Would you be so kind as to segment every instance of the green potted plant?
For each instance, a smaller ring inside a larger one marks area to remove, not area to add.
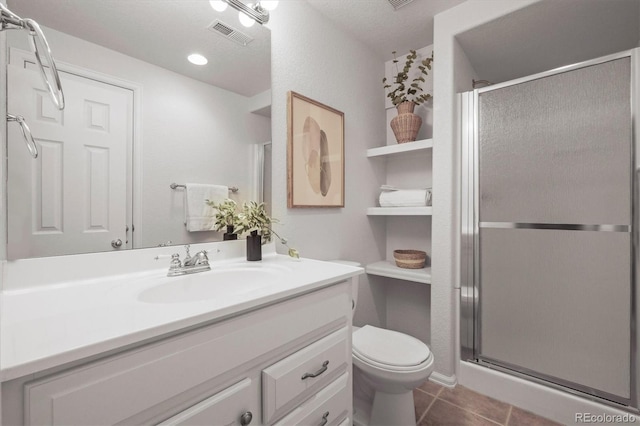
[[[237,229],[239,233],[248,232],[247,241],[247,260],[252,261],[262,260],[262,256],[261,245],[271,241],[273,235],[279,238],[280,242],[287,247],[289,256],[299,259],[299,252],[294,248],[290,248],[286,239],[282,238],[272,229],[272,225],[278,222],[278,220],[270,217],[266,212],[264,203],[258,203],[254,201],[250,201],[243,204],[242,208],[239,214],[238,227]]]
[[[392,103],[397,109],[398,115],[391,120],[391,126],[398,143],[402,143],[415,141],[422,122],[421,117],[413,113],[415,106],[419,105],[432,99],[432,95],[424,92],[422,85],[426,82],[425,78],[432,67],[433,59],[433,54],[419,62],[418,68],[420,72],[409,84],[409,75],[418,56],[416,50],[411,50],[407,56],[404,67],[400,71],[397,65],[399,61],[396,57],[396,51],[392,52],[394,56],[393,62],[396,67],[396,74],[393,78],[392,82],[388,82],[387,77],[383,78],[384,89],[388,90],[387,97],[391,99]]]
[[[239,216],[237,210],[237,203],[231,199],[227,199],[220,203],[216,203],[210,200],[206,200],[206,204],[216,209],[214,217],[215,222],[214,226],[214,230],[219,231],[224,230],[226,231],[223,236],[223,240],[237,240],[237,235],[234,231],[234,227],[239,221]]]

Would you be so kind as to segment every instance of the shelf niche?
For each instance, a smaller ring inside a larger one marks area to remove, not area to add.
[[[365,270],[367,274],[379,276],[426,284],[431,284],[431,268],[429,267],[418,269],[409,269],[397,267],[394,262],[388,261],[379,261],[366,265]]]
[[[410,153],[415,153],[433,148],[433,140],[431,139],[418,140],[420,141],[409,142],[401,144],[389,145],[381,147],[373,148],[367,150],[367,157],[371,158],[378,157],[388,157]]]

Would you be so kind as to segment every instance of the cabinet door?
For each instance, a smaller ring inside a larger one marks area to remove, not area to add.
[[[159,426],[197,425],[214,424],[228,426],[234,425],[246,426],[250,424],[252,419],[259,414],[259,402],[256,397],[257,393],[256,386],[249,377],[231,386],[182,412],[159,424]],[[259,423],[256,420],[254,424]]]

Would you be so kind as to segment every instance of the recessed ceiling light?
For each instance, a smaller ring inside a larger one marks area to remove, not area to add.
[[[187,59],[192,63],[196,65],[204,65],[208,63],[208,59],[203,56],[199,54],[194,53],[194,54],[189,55]]]

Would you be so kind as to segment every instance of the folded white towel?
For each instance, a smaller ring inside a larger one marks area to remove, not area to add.
[[[210,200],[218,204],[228,198],[228,187],[221,185],[186,183],[184,204],[185,208],[185,224],[188,232],[212,230],[215,224],[214,219],[215,209],[207,204],[205,200]]]
[[[385,185],[381,188],[382,190],[379,199],[380,207],[412,207],[431,206],[431,201],[432,193],[430,188],[426,189],[399,189]]]

